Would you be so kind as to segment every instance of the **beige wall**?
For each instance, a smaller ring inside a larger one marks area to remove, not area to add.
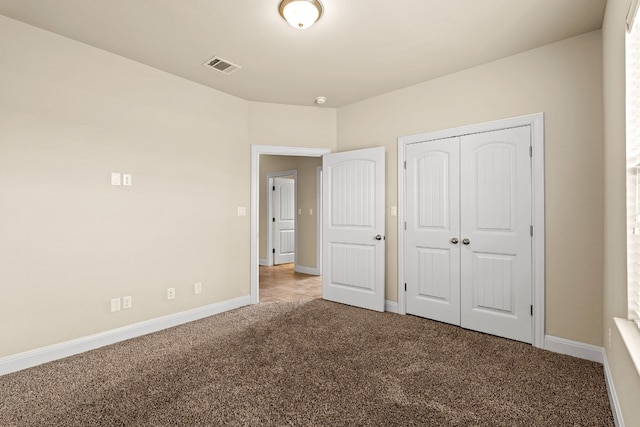
[[[546,334],[595,345],[602,345],[602,305],[603,209],[602,80],[601,33],[596,31],[566,40],[344,107],[338,110],[338,147],[340,151],[364,147],[382,146],[386,148],[387,170],[387,206],[397,205],[397,137],[540,112],[545,112],[546,246]],[[388,251],[386,299],[397,300],[397,218],[387,216]]]
[[[0,301],[0,357],[235,298],[249,294],[250,216],[237,217],[237,206],[250,207],[250,143],[335,148],[335,110],[310,107],[294,107],[247,102],[126,59],[0,16],[0,133],[0,281],[3,291]],[[110,313],[110,298],[133,296],[133,309]],[[111,187],[110,172],[132,173],[133,187]],[[167,287],[176,288],[176,300],[165,301]],[[192,291],[194,282],[202,282],[203,293],[195,296]]]
[[[604,100],[604,163],[605,167],[604,212],[604,317],[603,340],[613,380],[620,404],[624,421],[627,426],[640,425],[640,406],[637,401],[640,394],[640,377],[633,364],[613,320],[614,317],[626,318],[627,312],[626,237],[626,205],[625,102],[625,19],[630,0],[609,0],[603,25],[603,64]],[[612,335],[611,344],[607,342],[610,329]]]
[[[259,232],[259,259],[266,259],[267,251],[266,228],[269,224],[266,214],[267,210],[267,174],[282,171],[297,170],[297,207],[302,210],[300,214],[296,214],[296,243],[297,247],[296,260],[297,266],[317,269],[317,214],[318,210],[317,201],[317,167],[322,165],[322,157],[306,157],[261,155],[260,159]],[[312,214],[309,214],[309,209],[312,209]]]

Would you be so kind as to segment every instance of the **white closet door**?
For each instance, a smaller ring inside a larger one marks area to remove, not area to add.
[[[405,271],[406,275],[406,307],[407,313],[458,325],[460,324],[460,272],[459,151],[459,137],[408,145],[406,149],[406,190],[407,194]]]
[[[290,178],[274,178],[273,204],[274,210],[274,218],[273,222],[274,230],[273,236],[274,252],[274,264],[294,263],[295,252],[295,180]]]
[[[532,298],[531,243],[531,189],[530,126],[475,134],[462,137],[461,144],[461,289],[461,326],[467,328],[521,341],[532,342],[532,329],[531,304]]]
[[[384,147],[375,148],[323,155],[323,298],[329,300],[373,310],[384,311],[385,281],[384,273],[385,265],[385,174]]]

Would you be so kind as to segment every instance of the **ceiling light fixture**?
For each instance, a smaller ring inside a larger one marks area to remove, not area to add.
[[[279,10],[280,15],[292,26],[299,29],[305,29],[311,26],[321,17],[323,10],[322,4],[317,0],[284,0],[280,3]]]

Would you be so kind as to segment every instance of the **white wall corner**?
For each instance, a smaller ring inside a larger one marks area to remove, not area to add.
[[[385,300],[385,311],[398,314],[399,312],[399,310],[398,303],[394,301]]]
[[[44,347],[5,357],[0,359],[0,376],[95,349],[108,345],[162,330],[249,305],[251,297],[245,296],[178,313],[173,314],[133,324],[88,336]]]
[[[604,349],[601,347],[569,340],[562,338],[546,335],[545,334],[544,345],[544,349],[554,352],[592,361],[597,362],[602,364],[604,360]]]
[[[603,352],[603,363],[606,385],[610,403],[616,427],[624,427],[624,421],[622,417],[622,413],[620,405],[615,388],[607,357],[605,352]]]
[[[313,267],[309,267],[295,264],[294,271],[297,272],[310,275],[319,276],[320,274],[317,268]]]

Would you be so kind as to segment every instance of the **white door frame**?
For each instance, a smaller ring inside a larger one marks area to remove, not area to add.
[[[250,303],[255,304],[259,303],[258,278],[259,254],[259,187],[260,175],[259,171],[260,159],[260,155],[274,155],[289,156],[312,157],[319,157],[332,151],[326,148],[313,148],[258,145],[252,145],[251,149],[250,216]]]
[[[296,213],[294,221],[294,232],[297,231],[297,178],[297,170],[276,172],[267,174],[266,185],[266,198],[267,202],[266,217],[266,244],[265,248],[266,252],[266,266],[274,266],[274,257],[271,248],[273,248],[273,227],[272,223],[273,213],[273,195],[272,188],[274,184],[274,178],[281,177],[288,177],[292,176],[294,180],[294,208]],[[294,266],[297,265],[297,236],[294,242]]]
[[[532,266],[533,276],[532,280],[533,292],[532,299],[534,307],[533,314],[533,347],[544,348],[545,326],[545,254],[544,183],[544,113],[529,115],[460,127],[407,136],[398,138],[398,267],[398,312],[406,315],[406,301],[404,267],[405,258],[404,251],[405,240],[404,235],[404,224],[406,220],[405,207],[405,182],[406,176],[404,167],[405,157],[405,148],[407,144],[484,132],[488,131],[529,125],[531,129],[532,157],[532,219],[534,230],[532,241]]]

